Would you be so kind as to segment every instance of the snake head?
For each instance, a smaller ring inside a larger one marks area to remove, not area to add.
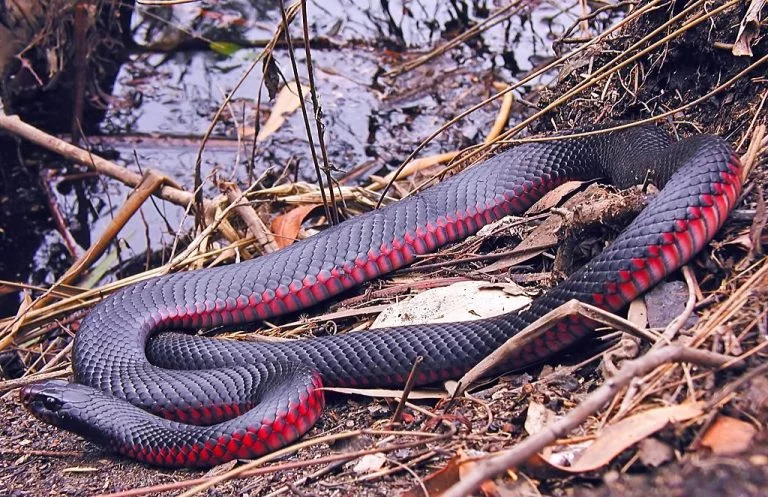
[[[20,392],[20,399],[24,406],[36,417],[44,421],[59,427],[68,427],[79,415],[82,409],[87,407],[91,401],[90,388],[60,380],[52,380],[29,385],[22,388]]]

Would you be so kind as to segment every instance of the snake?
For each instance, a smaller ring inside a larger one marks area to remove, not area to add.
[[[742,165],[725,139],[699,134],[674,142],[662,128],[652,125],[523,143],[503,151],[412,196],[345,221],[270,254],[234,264],[168,274],[138,282],[106,297],[83,319],[75,336],[72,354],[74,381],[50,380],[25,386],[20,393],[21,401],[36,418],[79,435],[107,449],[154,466],[204,468],[235,459],[254,458],[290,445],[311,429],[324,408],[323,386],[402,387],[419,356],[422,360],[414,375],[416,386],[458,377],[529,325],[573,298],[614,313],[690,260],[715,236],[738,200],[742,187]],[[417,257],[477,232],[480,227],[506,216],[521,214],[546,193],[567,181],[601,178],[623,189],[650,180],[661,189],[635,219],[600,254],[521,310],[467,322],[418,324],[284,341],[228,340],[194,334],[194,330],[243,325],[308,308],[360,284],[413,262]],[[546,359],[591,333],[598,324],[582,316],[570,316],[555,323],[541,335],[513,351],[504,367],[515,370]]]

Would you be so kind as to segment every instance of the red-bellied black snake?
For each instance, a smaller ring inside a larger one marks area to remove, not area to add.
[[[36,416],[128,456],[156,465],[203,467],[238,458],[253,458],[291,443],[308,430],[319,417],[324,401],[319,386],[402,386],[417,356],[424,357],[416,381],[421,384],[461,375],[527,325],[568,300],[575,299],[615,312],[686,262],[711,239],[724,222],[741,191],[741,165],[729,146],[720,138],[701,135],[674,143],[657,127],[638,127],[625,131],[516,146],[413,197],[349,220],[270,255],[233,265],[167,275],[132,285],[104,299],[82,322],[72,350],[76,384],[53,380],[23,388],[21,399]],[[302,309],[413,261],[417,256],[473,233],[483,225],[510,214],[521,213],[545,193],[567,180],[604,177],[621,188],[642,182],[648,175],[663,189],[603,253],[531,304],[526,310],[469,322],[407,326],[277,343],[224,341],[161,331],[246,323]],[[520,367],[560,351],[588,333],[595,324],[575,316],[557,324],[544,335],[516,352],[512,367]]]

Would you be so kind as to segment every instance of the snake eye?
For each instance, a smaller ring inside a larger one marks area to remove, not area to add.
[[[44,396],[42,400],[44,408],[51,411],[57,411],[61,406],[60,400],[54,397],[50,396]]]

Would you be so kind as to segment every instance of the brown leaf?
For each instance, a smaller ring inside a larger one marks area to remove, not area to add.
[[[578,181],[569,181],[548,192],[532,206],[531,206],[527,212],[528,215],[532,215],[540,213],[559,205],[563,198],[574,191],[581,187],[586,182]]]
[[[562,471],[570,473],[582,473],[595,470],[605,465],[622,452],[636,443],[664,428],[671,423],[683,421],[697,417],[703,413],[703,403],[690,403],[674,406],[651,409],[624,419],[613,425],[609,426],[602,431],[594,442],[590,445],[579,455],[571,466],[562,466],[549,462],[550,465]]]
[[[358,474],[369,473],[380,470],[386,462],[386,456],[382,453],[376,453],[374,454],[368,454],[362,457],[353,468],[353,471]]]
[[[263,65],[264,83],[269,95],[270,100],[275,98],[280,79],[280,74],[274,59],[270,56],[265,59]]]
[[[283,87],[278,94],[267,120],[259,129],[256,141],[261,142],[265,140],[282,126],[289,115],[298,109],[301,104],[298,94],[296,82],[290,82]],[[302,95],[306,96],[309,92],[309,86],[301,85]],[[245,136],[252,136],[255,131],[253,128],[245,131]]]
[[[745,16],[742,20],[739,29],[736,40],[733,46],[732,51],[733,55],[738,56],[753,56],[751,47],[755,42],[759,35],[760,21],[760,14],[765,4],[765,0],[752,0]]]
[[[747,422],[727,416],[720,415],[709,428],[702,438],[701,445],[709,448],[714,454],[721,455],[734,455],[743,452],[749,448],[757,431],[753,425]]]
[[[423,481],[424,487],[427,491],[430,497],[438,497],[443,494],[446,490],[458,482],[462,476],[472,471],[473,468],[480,463],[470,460],[466,454],[460,451],[451,459],[446,466],[426,477]],[[493,481],[487,480],[480,487],[483,497],[500,497],[497,485]],[[400,495],[400,497],[424,497],[424,493],[421,485],[418,485],[408,491]]]
[[[638,457],[643,464],[648,467],[657,467],[673,459],[674,457],[674,451],[669,445],[655,438],[647,438],[639,442]]]
[[[424,486],[427,490],[430,497],[435,497],[440,495],[453,485],[458,482],[460,477],[459,464],[460,456],[456,456],[450,460],[446,466],[424,478],[423,482]],[[399,496],[401,497],[424,497],[422,486],[418,485]]]
[[[648,327],[648,310],[644,300],[640,298],[635,298],[630,304],[627,316],[628,321],[629,321],[639,328],[644,329]]]
[[[271,223],[271,231],[273,232],[277,245],[281,248],[291,245],[297,239],[302,223],[311,212],[321,204],[304,204],[298,206],[290,211],[274,218]]]
[[[531,401],[528,406],[526,419],[524,423],[524,428],[529,435],[533,435],[541,431],[546,427],[556,421],[559,417],[556,413],[548,409],[542,404],[538,402]]]

